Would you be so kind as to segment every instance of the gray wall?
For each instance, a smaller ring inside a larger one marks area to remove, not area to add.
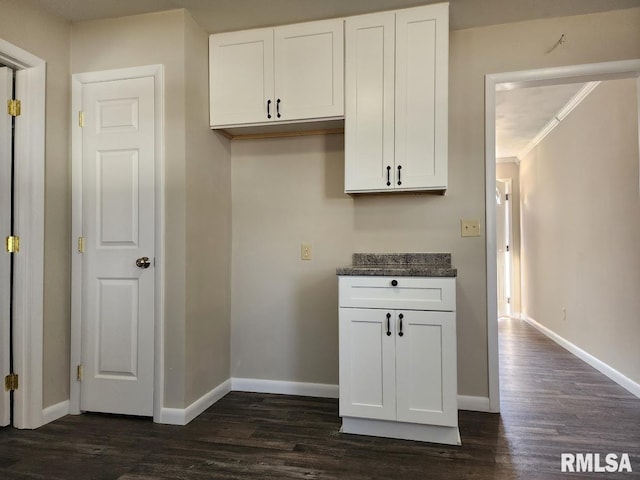
[[[640,384],[640,351],[636,340],[640,337],[640,297],[638,293],[640,285],[640,209],[638,133],[638,104],[637,79],[609,81],[602,83],[525,158],[521,165],[523,309],[524,313],[633,380]],[[566,320],[562,314],[562,308],[566,309]]]
[[[229,303],[230,211],[229,150],[228,141],[208,129],[208,56],[208,37],[184,9],[160,13],[78,23],[73,25],[72,50],[72,73],[163,63],[165,70],[165,287],[164,295],[165,307],[165,407],[182,408],[229,377]]]
[[[337,384],[337,284],[333,268],[349,263],[351,252],[436,251],[451,252],[458,271],[458,364],[459,392],[463,395],[488,397],[485,237],[460,238],[460,218],[478,218],[484,224],[484,74],[640,57],[640,8],[606,13],[508,24],[450,32],[449,124],[449,188],[446,195],[403,195],[350,197],[343,194],[342,139],[337,137],[232,142],[233,240],[232,279],[232,375],[238,377],[329,383]],[[315,258],[309,263],[298,259],[301,241],[312,242]],[[549,55],[547,51],[564,32],[567,42]]]

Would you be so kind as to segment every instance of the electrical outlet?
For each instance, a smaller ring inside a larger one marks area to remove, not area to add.
[[[476,237],[480,236],[480,224],[479,220],[475,220],[461,219],[461,237]]]
[[[301,248],[301,260],[312,260],[312,248],[311,244],[307,243],[302,243]]]

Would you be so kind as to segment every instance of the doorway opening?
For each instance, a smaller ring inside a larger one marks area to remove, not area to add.
[[[583,84],[605,80],[628,78],[634,79],[640,88],[640,60],[625,61],[564,67],[487,75],[485,79],[485,113],[486,137],[485,168],[487,244],[487,301],[488,347],[490,403],[492,411],[498,412],[500,407],[500,395],[498,353],[498,327],[499,309],[498,294],[499,290],[498,277],[498,225],[495,188],[497,176],[496,158],[499,157],[496,148],[496,102],[500,91],[526,89],[554,85]],[[569,113],[570,109],[556,115],[555,122],[562,121],[561,115]],[[512,309],[512,314],[519,313],[521,306]],[[527,198],[520,198],[520,204],[526,204]],[[548,131],[543,131],[540,138],[544,138]],[[522,284],[523,291],[527,286]],[[635,180],[640,183],[640,178]]]

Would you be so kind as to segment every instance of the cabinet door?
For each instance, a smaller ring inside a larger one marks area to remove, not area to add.
[[[346,47],[345,60],[345,191],[380,191],[394,188],[394,57],[395,13],[382,13],[348,18],[345,24]]]
[[[213,127],[252,123],[260,123],[269,121],[267,114],[267,100],[273,100],[274,89],[273,56],[273,29],[261,29],[220,34],[210,36],[210,122]],[[273,103],[270,111],[273,115]]]
[[[396,420],[395,384],[395,360],[393,326],[394,311],[368,309],[339,308],[340,389],[340,416],[346,416],[388,420]],[[391,329],[392,334],[387,336],[387,326]],[[391,317],[387,325],[387,313]]]
[[[275,28],[275,83],[276,121],[299,120],[327,117],[340,117],[344,115],[343,43],[344,44],[343,20],[330,20]]]
[[[396,97],[395,178],[397,188],[402,190],[427,189],[445,189],[447,185],[448,115],[448,3],[398,11],[396,15]]]
[[[457,426],[457,368],[455,324],[455,312],[397,311],[398,320],[396,339],[397,421],[447,426]],[[402,336],[400,336],[400,321],[402,321]]]

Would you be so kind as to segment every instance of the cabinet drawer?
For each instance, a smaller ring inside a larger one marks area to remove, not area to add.
[[[339,307],[371,308],[419,310],[446,311],[455,311],[456,302],[455,293],[455,277],[434,278],[414,277],[394,277],[340,276],[339,281]],[[393,281],[398,283],[394,286]]]

